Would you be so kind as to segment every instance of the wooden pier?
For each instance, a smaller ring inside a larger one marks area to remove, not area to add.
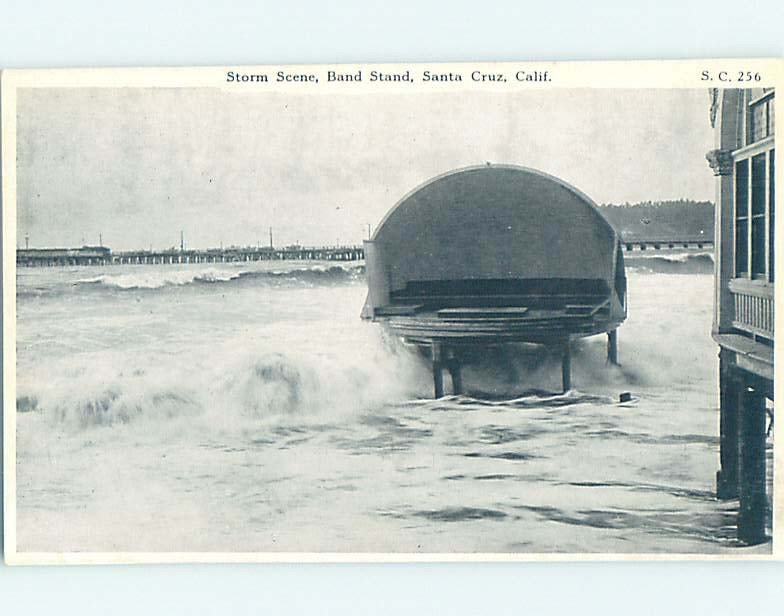
[[[712,251],[714,246],[714,238],[710,237],[669,237],[647,238],[633,238],[625,237],[621,240],[625,252],[629,253],[634,252],[678,252],[689,251],[693,252],[698,251]]]
[[[168,249],[170,250],[129,251],[114,253],[108,248],[86,246],[81,248],[61,249],[17,249],[16,266],[27,267],[137,265],[168,265],[202,263],[227,263],[286,260],[357,261],[364,259],[364,248],[360,246],[307,247],[293,246],[279,248],[257,247],[196,250]]]
[[[291,246],[281,248],[259,247],[236,247],[194,250],[174,249],[112,252],[109,248],[101,246],[85,246],[78,248],[17,248],[16,264],[22,267],[39,267],[113,265],[169,265],[199,263],[247,262],[277,260],[303,260],[356,261],[364,259],[364,246],[338,246],[316,247]],[[648,252],[713,251],[713,240],[704,238],[666,238],[638,239],[620,239],[624,252]]]

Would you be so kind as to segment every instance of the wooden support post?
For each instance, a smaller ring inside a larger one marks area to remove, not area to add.
[[[738,497],[738,467],[739,429],[738,412],[741,401],[739,383],[732,371],[732,360],[730,352],[723,350],[719,353],[720,416],[720,468],[716,475],[717,498],[721,500],[733,499]]]
[[[562,383],[563,393],[568,392],[571,388],[571,357],[569,340],[566,340],[562,349]]]
[[[766,541],[765,526],[767,502],[765,493],[766,475],[765,447],[766,435],[766,420],[765,397],[757,387],[745,385],[742,390],[742,403],[740,413],[739,484],[738,538],[749,546]]]
[[[442,353],[441,343],[433,341],[431,345],[432,364],[433,372],[435,398],[441,398],[444,394],[443,374]]]
[[[457,353],[453,350],[451,350],[449,359],[448,368],[451,376],[453,387],[453,392],[455,395],[459,395],[463,393],[463,386],[460,361]]]
[[[618,356],[618,338],[617,329],[609,331],[607,335],[608,336],[607,347],[607,361],[611,364],[615,365],[619,365]]]

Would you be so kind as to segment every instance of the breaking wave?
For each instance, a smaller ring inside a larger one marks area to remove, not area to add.
[[[644,254],[636,253],[632,256],[628,254],[624,256],[627,270],[635,271],[641,273],[712,274],[714,267],[713,253],[708,252],[700,253]]]
[[[198,272],[178,270],[169,272],[163,271],[149,271],[141,273],[132,273],[115,275],[107,274],[76,280],[75,285],[101,285],[123,290],[132,289],[157,289],[167,286],[179,286],[199,282],[207,283],[226,282],[239,278],[244,272],[221,271],[212,269]]]
[[[340,265],[324,266],[320,265],[301,269],[264,271],[252,270],[224,270],[212,269],[196,271],[182,270],[167,271],[162,270],[139,273],[109,274],[78,280],[78,285],[91,285],[95,284],[122,290],[137,289],[158,289],[170,286],[180,286],[192,284],[205,284],[226,283],[239,280],[276,281],[286,281],[306,283],[322,283],[348,281],[359,278],[364,272],[364,265],[358,265],[345,267]]]
[[[197,359],[192,357],[182,366],[141,354],[133,359],[103,356],[100,364],[75,367],[48,365],[46,372],[60,376],[45,379],[39,374],[31,374],[18,384],[17,412],[38,415],[47,421],[71,430],[173,419],[200,420],[215,428],[232,430],[248,428],[259,422],[297,420],[322,422],[418,395],[423,373],[418,358],[405,349],[391,350],[377,339],[380,332],[374,329],[369,331],[375,340],[374,344],[364,344],[350,356],[328,358],[281,346],[256,353],[246,348],[238,353],[236,340]]]
[[[365,269],[363,264],[345,265],[319,265],[290,269],[255,270],[251,269],[181,269],[160,267],[155,269],[139,266],[137,271],[124,271],[120,273],[102,273],[96,276],[78,278],[66,283],[60,282],[53,285],[40,285],[33,287],[20,286],[17,291],[18,298],[49,296],[58,296],[63,294],[106,290],[115,291],[151,291],[185,287],[227,284],[298,285],[315,286],[329,284],[351,283],[363,279]]]
[[[133,303],[108,316],[104,305],[89,301],[75,305],[88,319],[72,321],[67,339],[58,319],[53,317],[45,340],[38,340],[40,325],[26,334],[22,358],[36,357],[18,370],[17,411],[78,429],[169,419],[244,426],[281,417],[321,421],[413,400],[433,410],[467,411],[483,408],[569,408],[617,403],[619,392],[639,393],[648,389],[689,390],[701,382],[690,367],[716,354],[710,335],[710,311],[704,300],[711,293],[712,277],[634,274],[629,277],[630,318],[620,329],[621,367],[605,365],[605,337],[597,336],[573,344],[573,392],[561,395],[560,355],[552,349],[530,345],[498,347],[493,353],[465,350],[464,378],[467,395],[432,401],[433,383],[428,358],[387,338],[380,326],[358,320],[365,287],[344,282],[361,275],[362,267],[327,266],[319,269],[244,273],[240,271],[224,282],[184,282],[193,286],[279,280],[288,285],[304,280],[313,285],[311,301],[303,302],[282,287],[264,297],[276,301],[271,307],[259,304],[256,292],[235,295],[236,310],[226,311],[222,302],[217,310],[208,301],[189,319],[177,322],[177,303],[158,293],[158,304]],[[677,298],[677,318],[661,321],[662,309]],[[106,330],[102,335],[91,326],[97,318]],[[82,283],[105,289],[107,281]],[[689,340],[689,345],[673,345],[671,340]],[[446,391],[452,391],[448,373]],[[340,281],[333,289],[328,280]],[[181,427],[183,421],[168,422]]]

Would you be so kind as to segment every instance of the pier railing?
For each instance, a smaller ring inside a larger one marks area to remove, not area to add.
[[[770,339],[774,337],[774,304],[773,285],[764,282],[741,279],[734,279],[729,282],[729,287],[733,296],[735,313],[732,326],[742,331]]]

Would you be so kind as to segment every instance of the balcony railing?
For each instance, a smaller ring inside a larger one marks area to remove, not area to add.
[[[738,329],[752,334],[762,336],[769,339],[773,339],[774,333],[774,306],[773,285],[763,282],[744,279],[732,279],[729,284],[730,291],[733,295],[735,312],[733,322],[733,326]]]

